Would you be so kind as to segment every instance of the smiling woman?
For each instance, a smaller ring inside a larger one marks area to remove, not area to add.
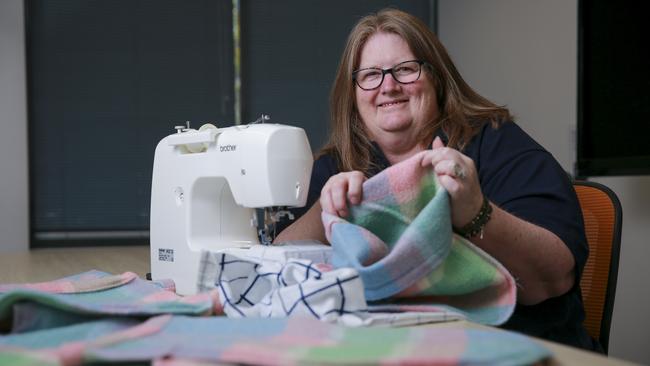
[[[416,59],[408,45],[399,35],[381,32],[371,36],[363,47],[360,58],[360,70],[353,73],[365,77],[361,79],[357,78],[356,103],[358,111],[370,138],[380,144],[384,153],[390,162],[394,164],[426,148],[425,144],[419,144],[419,134],[427,124],[437,117],[438,111],[431,75],[427,72],[421,73],[421,61],[407,61]],[[369,86],[374,83],[374,88],[362,88],[360,81]],[[395,73],[402,76],[396,78]],[[405,81],[399,81],[403,76]],[[424,74],[421,80],[420,74]]]
[[[463,79],[437,37],[416,17],[396,9],[386,9],[362,18],[351,31],[341,58],[330,98],[331,132],[329,142],[321,152],[313,167],[307,209],[295,211],[296,221],[278,235],[276,242],[303,239],[326,241],[320,212],[346,218],[350,207],[363,201],[364,181],[386,168],[421,153],[421,166],[429,167],[449,196],[452,224],[457,234],[465,236],[503,264],[519,282],[516,311],[504,327],[588,349],[598,349],[598,344],[588,336],[582,325],[584,314],[579,292],[579,280],[587,255],[586,241],[578,202],[571,184],[563,170],[553,157],[513,122],[508,110],[491,102],[474,91]]]

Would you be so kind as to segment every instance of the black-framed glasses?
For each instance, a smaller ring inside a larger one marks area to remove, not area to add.
[[[410,60],[399,63],[391,68],[386,69],[376,68],[366,68],[357,70],[352,73],[353,80],[362,90],[373,90],[379,88],[383,82],[386,74],[390,73],[396,81],[402,84],[409,84],[418,80],[420,76],[422,66],[426,62],[419,60]]]

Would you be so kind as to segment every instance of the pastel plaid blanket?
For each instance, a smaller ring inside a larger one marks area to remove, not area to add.
[[[65,279],[37,284],[0,286],[0,365],[79,365],[103,362],[151,362],[155,365],[203,365],[228,363],[270,365],[313,364],[494,364],[513,365],[533,363],[551,356],[547,349],[522,335],[494,329],[457,329],[422,327],[396,328],[383,327],[353,328],[326,323],[300,313],[290,317],[272,318],[236,318],[208,315],[222,313],[213,291],[181,298],[164,283],[142,281],[130,272],[114,276],[96,270]],[[295,286],[302,281],[302,271],[296,271],[280,281],[296,280]],[[318,278],[320,269],[298,265]],[[300,258],[294,263],[312,263]],[[355,291],[362,292],[359,281]],[[358,278],[350,268],[347,273]]]
[[[426,328],[348,328],[321,322],[310,317],[232,319],[223,317],[200,318],[175,315],[164,315],[151,318],[138,324],[128,319],[100,320],[24,334],[14,334],[0,337],[0,364],[21,365],[77,365],[104,362],[153,362],[154,365],[202,365],[226,363],[264,365],[329,364],[410,364],[443,365],[486,364],[515,365],[530,364],[551,356],[547,349],[519,334],[497,330]]]
[[[350,206],[350,216],[344,219],[324,212],[322,216],[327,237],[333,248],[332,264],[337,268],[352,268],[357,270],[363,282],[366,299],[370,301],[400,299],[399,303],[407,307],[433,303],[452,306],[466,314],[470,320],[487,324],[501,324],[509,318],[516,304],[516,285],[511,275],[500,263],[464,238],[452,233],[448,193],[438,184],[437,179],[431,168],[421,166],[422,153],[389,168],[364,182],[362,203]]]
[[[117,316],[146,317],[163,314],[181,314],[203,316],[223,313],[215,291],[198,294],[193,296],[181,297],[174,292],[173,281],[161,281],[153,282],[140,279],[136,274],[129,272],[118,275],[112,275],[98,271],[90,271],[50,282],[30,284],[10,285],[0,285],[0,332],[6,331],[11,324],[11,331],[19,333],[79,323],[100,317]]]

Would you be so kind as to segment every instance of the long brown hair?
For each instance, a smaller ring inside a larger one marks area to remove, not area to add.
[[[331,129],[329,140],[320,154],[333,154],[336,158],[341,171],[359,170],[367,174],[372,167],[371,158],[372,143],[357,110],[354,86],[351,73],[359,67],[361,52],[367,41],[372,35],[381,32],[396,34],[405,40],[416,58],[426,62],[429,66],[424,74],[430,79],[437,91],[438,116],[432,116],[430,122],[424,125],[417,135],[422,136],[421,144],[426,145],[431,142],[434,134],[439,128],[449,136],[448,146],[462,150],[484,123],[489,121],[495,128],[504,121],[512,119],[509,111],[504,107],[495,104],[478,94],[463,80],[444,47],[430,29],[417,17],[396,9],[385,9],[361,19],[351,31],[341,58],[330,96],[330,107]]]

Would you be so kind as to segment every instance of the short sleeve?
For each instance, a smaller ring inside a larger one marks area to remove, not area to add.
[[[554,233],[566,244],[575,258],[577,282],[578,282],[588,255],[588,250],[580,206],[568,175],[550,153],[535,141],[513,122],[506,122],[496,129],[486,124],[481,131],[472,141],[465,152],[476,164],[483,193],[495,204],[504,210],[524,220],[544,228]]]

